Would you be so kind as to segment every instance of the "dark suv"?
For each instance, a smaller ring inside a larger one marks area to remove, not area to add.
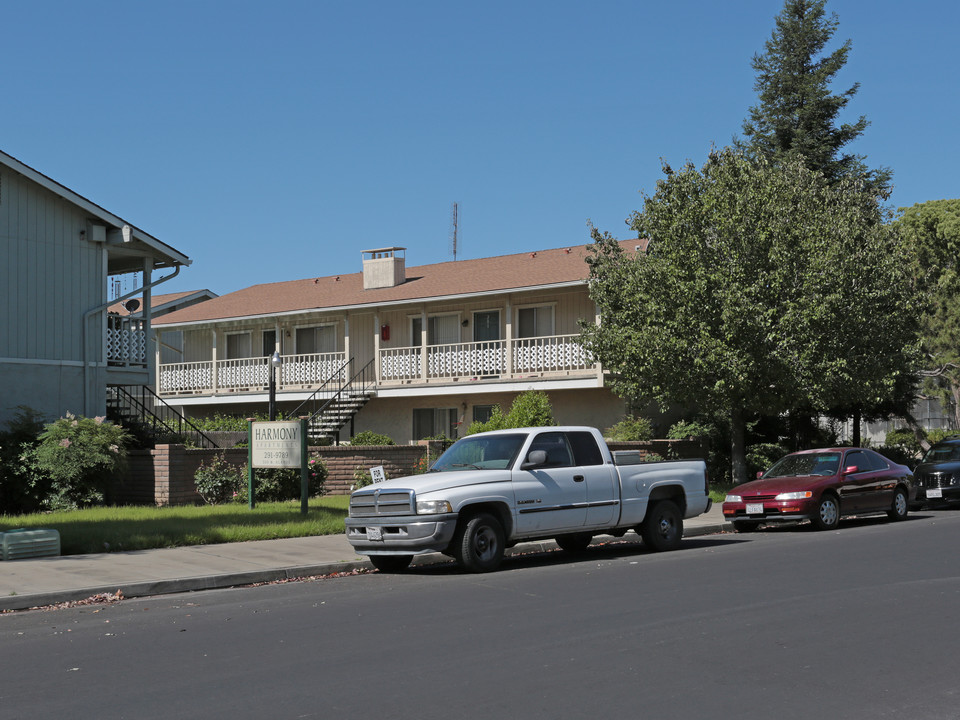
[[[916,503],[929,505],[960,501],[960,437],[937,443],[928,451],[914,473],[917,490]]]

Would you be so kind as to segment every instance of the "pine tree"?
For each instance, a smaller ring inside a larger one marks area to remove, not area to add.
[[[885,199],[889,195],[891,172],[885,168],[870,171],[864,163],[864,156],[843,152],[844,147],[863,133],[869,123],[862,114],[854,123],[836,125],[837,117],[860,88],[857,82],[839,95],[831,93],[830,84],[847,60],[851,45],[850,40],[828,55],[821,54],[838,27],[837,14],[825,15],[825,0],[786,0],[770,39],[765,44],[765,52],[754,56],[752,66],[757,74],[754,88],[758,92],[759,104],[751,107],[749,118],[743,122],[744,140],[737,140],[737,145],[751,154],[780,162],[790,155],[799,154],[809,168],[823,173],[830,185],[848,177],[861,180],[869,193]]]

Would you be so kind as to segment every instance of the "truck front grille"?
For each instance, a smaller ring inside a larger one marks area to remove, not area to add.
[[[364,489],[356,492],[351,495],[349,512],[351,517],[394,516],[398,516],[415,514],[415,506],[414,491],[401,489],[389,490]]]

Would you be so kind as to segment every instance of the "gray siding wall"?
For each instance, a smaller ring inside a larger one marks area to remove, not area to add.
[[[83,407],[82,324],[84,312],[101,304],[106,299],[105,248],[90,240],[86,213],[12,170],[1,168],[0,173],[0,279],[4,301],[0,314],[0,424],[12,418],[18,405],[27,405],[52,420],[68,411],[77,414],[102,414],[105,402],[105,367],[91,368],[87,373],[87,407]],[[103,363],[105,321],[102,313],[90,318],[87,334],[88,358]]]
[[[7,169],[0,171],[0,283],[4,288],[4,303],[0,325],[0,358],[82,362],[81,321],[85,311],[102,303],[106,298],[106,279],[104,275],[104,247],[80,236],[87,228],[87,217],[80,210],[31,181]],[[103,318],[98,316],[91,320],[88,336],[91,357],[102,360]]]

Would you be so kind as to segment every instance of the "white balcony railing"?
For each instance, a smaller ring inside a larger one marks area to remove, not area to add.
[[[158,375],[159,395],[204,394],[223,392],[257,392],[267,390],[269,383],[269,358],[244,358],[224,360],[182,363],[168,363],[160,365]],[[343,367],[346,360],[344,352],[282,356],[283,363],[277,376],[277,390],[286,390],[315,388],[335,375],[334,382],[342,382],[346,379]]]
[[[134,318],[108,313],[106,334],[107,362],[113,365],[132,365],[145,366],[147,362],[146,353],[146,340],[144,328],[144,320],[140,318]]]
[[[564,374],[589,372],[593,367],[583,347],[577,342],[578,335],[558,335],[513,340],[509,343],[505,340],[434,345],[429,345],[425,349],[418,346],[380,349],[379,382],[387,384],[423,381],[441,381],[447,379],[513,378],[533,374]]]
[[[410,384],[491,378],[514,379],[533,376],[584,375],[596,371],[576,335],[553,336],[505,340],[391,348],[380,348],[377,383],[385,385]],[[264,392],[269,384],[268,358],[247,358],[216,361],[161,364],[158,373],[159,395],[215,394],[222,392]],[[277,391],[315,388],[335,375],[334,382],[341,383],[349,379],[342,369],[346,360],[345,353],[318,354],[285,356],[277,380]]]

